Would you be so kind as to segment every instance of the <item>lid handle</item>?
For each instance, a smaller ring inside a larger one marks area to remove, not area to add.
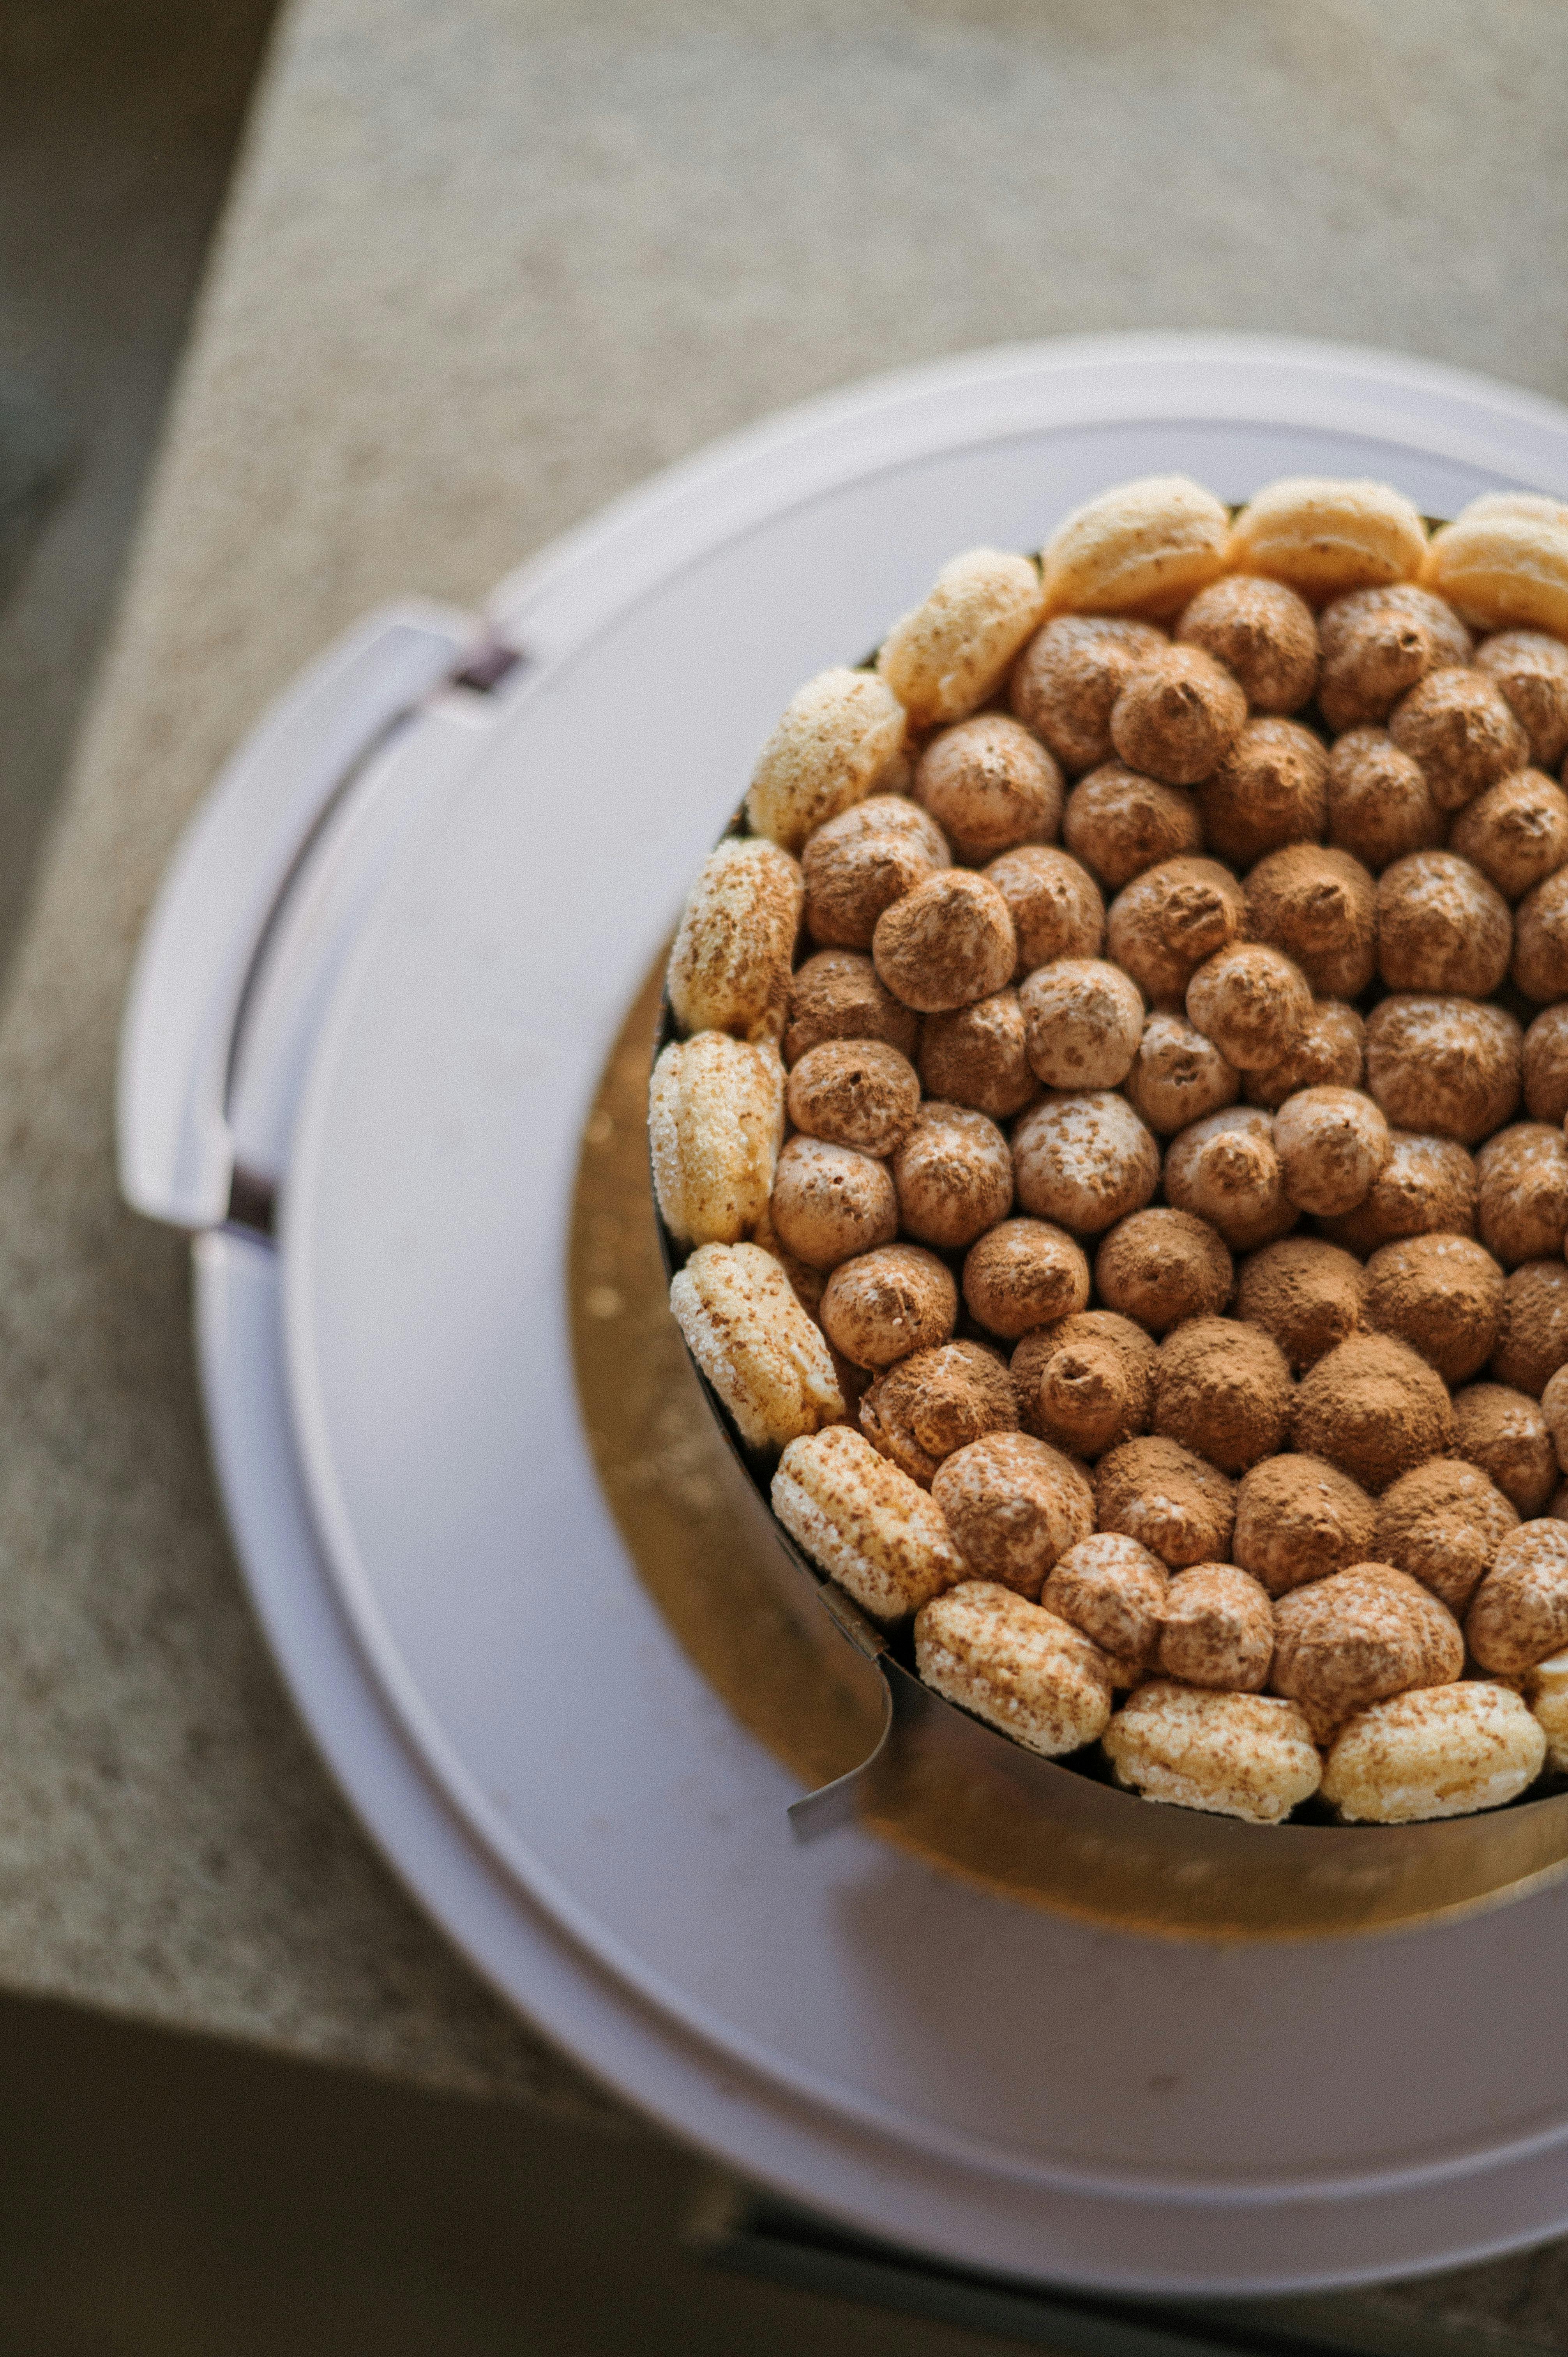
[[[158,892],[140,944],[122,1028],[116,1096],[120,1188],[133,1209],[189,1230],[217,1225],[228,1215],[233,1152],[225,1107],[230,1055],[245,985],[268,921],[302,851],[340,789],[386,731],[461,667],[478,638],[473,619],[455,609],[413,600],[381,609],[355,627],[292,682],[231,759],[186,830]]]

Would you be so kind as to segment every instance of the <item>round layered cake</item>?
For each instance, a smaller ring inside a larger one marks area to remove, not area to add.
[[[1568,506],[1529,494],[1488,496],[1435,532],[1388,485],[1310,479],[1274,483],[1236,514],[1197,483],[1173,476],[1114,488],[1067,518],[1039,558],[981,548],[956,557],[866,665],[808,681],[761,751],[740,816],[694,882],[668,966],[667,1028],[650,1092],[652,1162],[680,1329],[797,1545],[877,1624],[931,1689],[1021,1744],[1156,1800],[1276,1824],[1307,1803],[1348,1823],[1407,1823],[1504,1805],[1568,1762]]]

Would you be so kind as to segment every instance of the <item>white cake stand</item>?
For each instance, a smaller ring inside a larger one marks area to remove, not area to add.
[[[420,607],[375,619],[296,686],[225,773],[182,848],[151,922],[126,1022],[121,1105],[123,1181],[134,1204],[195,1231],[202,1378],[225,1500],[247,1580],[297,1702],[363,1821],[414,1893],[500,1992],[611,2086],[738,2169],[820,2212],[967,2267],[1121,2291],[1191,2295],[1313,2288],[1452,2264],[1568,2229],[1568,1890],[1549,1891],[1482,1919],[1394,1938],[1227,1949],[1145,1943],[1013,1905],[851,1829],[802,1846],[784,1818],[800,1788],[703,1684],[637,1577],[596,1484],[568,1372],[564,1229],[584,1120],[620,1019],[779,708],[813,670],[861,654],[961,546],[1037,546],[1067,507],[1117,479],[1181,468],[1232,500],[1288,471],[1388,477],[1432,514],[1520,483],[1568,495],[1568,413],[1476,379],[1356,350],[1258,339],[1166,337],[1020,346],[892,377],[774,419],[655,480],[503,584],[484,623]]]

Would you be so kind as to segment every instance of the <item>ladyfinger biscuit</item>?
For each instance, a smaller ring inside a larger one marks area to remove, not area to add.
[[[770,1488],[774,1513],[809,1555],[843,1587],[867,1614],[884,1623],[898,1620],[964,1577],[964,1569],[940,1510],[915,1480],[878,1453],[863,1436],[842,1425],[795,1440],[785,1448]]]
[[[906,726],[905,711],[886,682],[872,673],[833,668],[815,676],[796,694],[760,753],[746,798],[747,817],[756,834],[795,854],[815,829],[861,801],[873,790],[902,748]]]
[[[1541,500],[1527,510],[1520,500],[1505,506],[1495,497],[1472,503],[1455,522],[1434,533],[1421,575],[1423,585],[1445,598],[1472,627],[1491,630],[1512,628],[1540,629],[1560,637],[1568,635],[1568,507]]]
[[[1282,479],[1260,491],[1234,521],[1230,560],[1237,570],[1283,581],[1315,608],[1354,589],[1415,579],[1426,554],[1428,540],[1419,513],[1412,502],[1385,483],[1305,477]]]
[[[712,1029],[734,1032],[750,1040],[782,1036],[789,1003],[791,962],[801,915],[803,883],[798,863],[768,841],[730,838],[721,843],[705,862],[688,897],[669,962],[667,984],[671,1005],[682,1032]]]
[[[1039,574],[1027,558],[981,547],[956,557],[942,568],[928,597],[892,627],[877,657],[877,670],[917,728],[961,719],[987,700],[1002,683],[1012,660],[1040,621],[1045,603]]]
[[[750,1232],[766,1214],[783,1131],[785,1075],[778,1051],[770,1043],[748,1044],[714,1030],[665,1047],[650,1078],[649,1122],[655,1188],[660,1213],[672,1235],[681,1242],[733,1243]]]
[[[1472,1680],[1405,1693],[1359,1712],[1341,1727],[1326,1758],[1322,1782],[1323,1796],[1349,1822],[1395,1824],[1420,1822],[1501,1806],[1527,1789],[1545,1765],[1549,1738],[1520,1696],[1503,1685]]]
[[[1230,535],[1229,512],[1214,495],[1185,476],[1143,478],[1101,493],[1069,514],[1055,533],[1043,555],[1047,597],[1052,612],[1172,615],[1224,568]]]
[[[1149,1801],[1170,1803],[1261,1824],[1277,1824],[1317,1789],[1321,1768],[1306,1721],[1293,1703],[1267,1695],[1198,1689],[1159,1678],[1140,1687],[1106,1729],[1101,1745],[1119,1781]]]
[[[753,1243],[700,1245],[671,1284],[671,1305],[689,1350],[735,1419],[746,1442],[756,1448],[778,1448],[842,1419],[846,1410],[827,1343],[798,1300],[781,1265]]]
[[[915,1623],[917,1664],[924,1684],[1036,1752],[1057,1757],[1078,1749],[1101,1733],[1110,1718],[1112,1691],[1110,1665],[1098,1647],[1063,1619],[998,1584],[970,1578],[922,1608]]]
[[[1534,1716],[1546,1738],[1548,1765],[1558,1774],[1568,1773],[1568,1651],[1541,1661],[1524,1674],[1520,1682]]]

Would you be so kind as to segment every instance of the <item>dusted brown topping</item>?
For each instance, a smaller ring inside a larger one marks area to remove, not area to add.
[[[993,884],[982,876],[956,870],[932,876],[887,909],[877,922],[873,939],[873,958],[881,979],[905,1004],[926,1013],[964,1006],[1001,989],[1013,978],[1017,943],[1006,901]]]
[[[1092,957],[1098,955],[1105,937],[1105,909],[1093,877],[1069,853],[1052,846],[1024,846],[1003,855],[990,864],[985,874],[1005,902],[1015,930],[1017,974],[1059,957]]]
[[[1236,1102],[1240,1078],[1211,1042],[1182,1015],[1158,1011],[1145,1018],[1136,1055],[1124,1084],[1130,1101],[1151,1129],[1162,1135],[1171,1135],[1197,1120]]]
[[[1173,785],[1191,785],[1210,775],[1241,730],[1247,716],[1246,696],[1233,677],[1199,647],[1172,645],[1162,650],[1133,673],[1112,711],[1110,727],[1114,750],[1129,767]]]
[[[1337,734],[1386,719],[1397,701],[1435,666],[1435,651],[1430,632],[1415,618],[1383,609],[1367,614],[1354,630],[1347,633],[1336,655],[1324,661],[1319,685],[1319,705],[1326,722]]]
[[[1041,1588],[1040,1604],[1071,1624],[1099,1646],[1109,1661],[1114,1685],[1135,1686],[1154,1657],[1169,1577],[1160,1560],[1132,1538],[1109,1533],[1094,1534],[1076,1544],[1057,1560]]]
[[[1352,1252],[1368,1254],[1382,1244],[1405,1236],[1440,1232],[1474,1234],[1477,1186],[1474,1162],[1464,1147],[1448,1139],[1393,1131],[1389,1161],[1360,1208],[1345,1217],[1325,1223],[1325,1233]]]
[[[1232,1286],[1232,1259],[1224,1243],[1208,1222],[1182,1211],[1162,1208],[1139,1211],[1117,1225],[1101,1244],[1095,1262],[1095,1288],[1101,1301],[1157,1336],[1187,1318],[1212,1316],[1225,1306]]]
[[[1006,1216],[1013,1196],[1013,1163],[1007,1142],[1000,1129],[984,1115],[966,1107],[926,1101],[895,1157],[892,1168],[903,1230],[919,1241],[943,1250],[961,1250]]]
[[[1355,1007],[1330,999],[1316,1003],[1294,1048],[1280,1063],[1251,1071],[1245,1077],[1245,1093],[1250,1103],[1274,1111],[1300,1089],[1326,1086],[1358,1089],[1364,1080],[1364,1022]]]
[[[1009,692],[1010,709],[1039,737],[1070,774],[1089,770],[1111,758],[1110,715],[1132,673],[1167,644],[1164,633],[1149,623],[1123,619],[1063,615],[1046,624],[1026,649],[1014,667]]]
[[[1239,1485],[1232,1555],[1274,1598],[1367,1558],[1377,1520],[1377,1509],[1358,1484],[1326,1461],[1309,1456],[1284,1455],[1263,1460],[1247,1472]]]
[[[671,1008],[682,1031],[726,1030],[751,1040],[777,1039],[783,1028],[789,994],[790,961],[800,920],[803,887],[798,864],[769,841],[726,839],[709,856],[689,894],[669,961],[667,985]]]
[[[1366,867],[1348,853],[1303,842],[1270,854],[1252,869],[1246,883],[1247,924],[1251,938],[1283,952],[1300,968],[1315,994],[1333,999],[1355,998],[1370,984],[1375,970],[1378,889]]]
[[[1142,1038],[1144,1007],[1136,985],[1118,966],[1102,960],[1061,959],[1029,974],[1020,991],[1029,1061],[1039,1082],[1060,1090],[1103,1089],[1115,1086],[1126,1077]]]
[[[1070,1753],[1095,1738],[1111,1717],[1112,1689],[1109,1667],[1099,1650],[1069,1624],[996,1583],[968,1578],[923,1607],[915,1622],[916,1663],[921,1678],[933,1690],[999,1728],[1022,1746],[1049,1758]]]
[[[1199,1562],[1221,1560],[1228,1555],[1235,1514],[1235,1487],[1216,1468],[1168,1437],[1150,1437],[1129,1439],[1101,1458],[1094,1474],[1099,1528],[1135,1538],[1174,1570]]]
[[[1420,765],[1382,729],[1362,728],[1348,732],[1336,743],[1329,757],[1326,785],[1329,844],[1355,856],[1372,872],[1412,852],[1442,845],[1447,826]]]
[[[904,710],[881,680],[867,673],[835,667],[809,681],[794,696],[759,756],[746,799],[747,816],[755,834],[795,853],[812,830],[862,799],[880,780],[899,751],[907,728]]]
[[[1273,1135],[1287,1196],[1300,1209],[1322,1216],[1341,1216],[1355,1210],[1365,1200],[1388,1160],[1392,1146],[1387,1125],[1379,1108],[1359,1091],[1338,1088],[1310,1088],[1290,1096],[1275,1115]]]
[[[1493,1382],[1468,1385],[1456,1393],[1453,1400],[1454,1451],[1486,1473],[1522,1517],[1542,1514],[1556,1486],[1558,1470],[1550,1433],[1537,1400],[1520,1391]]]
[[[1180,1000],[1199,963],[1240,938],[1245,921],[1245,899],[1240,886],[1228,869],[1211,859],[1182,858],[1163,863],[1137,878],[1120,894],[1111,908],[1107,926],[1107,950],[1154,1002]]]
[[[1560,1652],[1568,1642],[1568,1526],[1552,1519],[1527,1523],[1502,1541],[1491,1567],[1476,1592],[1465,1621],[1465,1634],[1480,1667],[1503,1675],[1514,1675]]]
[[[1466,664],[1471,642],[1467,632],[1442,601],[1417,588],[1402,586],[1390,592],[1359,592],[1326,609],[1319,625],[1324,651],[1318,701],[1325,718],[1336,734],[1386,719],[1398,700],[1436,667]]]
[[[1365,1034],[1368,1085],[1393,1127],[1446,1137],[1473,1146],[1505,1125],[1518,1104],[1521,1078],[1522,1035],[1518,1022],[1501,1007],[1457,996],[1400,995],[1384,999],[1369,1017]]]
[[[808,959],[794,974],[789,986],[788,1020],[783,1044],[785,1062],[791,1067],[811,1048],[829,1039],[881,1039],[908,1057],[915,1055],[919,1019],[890,993],[876,975],[871,958],[844,952],[825,952]]]
[[[1562,1254],[1568,1225],[1568,1145],[1560,1127],[1535,1122],[1515,1124],[1493,1135],[1476,1154],[1478,1231],[1483,1243],[1506,1266]]]
[[[1279,952],[1258,944],[1240,943],[1218,952],[1197,970],[1187,986],[1186,1001],[1187,1017],[1219,1047],[1229,1061],[1240,1071],[1276,1065],[1295,1048],[1312,1009],[1312,992],[1299,969]]]
[[[920,1105],[919,1079],[907,1058],[881,1040],[826,1041],[799,1060],[789,1076],[787,1095],[789,1115],[797,1131],[881,1157],[894,1151],[908,1132]]]
[[[884,1163],[852,1148],[804,1136],[790,1137],[779,1157],[769,1207],[770,1225],[786,1250],[814,1269],[828,1270],[855,1255],[891,1243],[897,1230],[897,1203],[892,1178]]]
[[[1525,995],[1540,1003],[1568,997],[1568,869],[1560,869],[1530,890],[1516,912],[1512,980]]]
[[[1470,633],[1446,600],[1408,581],[1357,591],[1334,600],[1317,618],[1317,630],[1325,661],[1338,659],[1349,646],[1368,617],[1376,614],[1400,614],[1420,624],[1434,649],[1436,666],[1463,667],[1470,662],[1473,645]]]
[[[1291,1590],[1274,1605],[1275,1647],[1270,1687],[1299,1703],[1320,1737],[1365,1706],[1407,1690],[1451,1684],[1461,1676],[1465,1650],[1458,1627],[1444,1607],[1418,1582],[1395,1567],[1369,1561]]]
[[[1509,900],[1517,900],[1568,862],[1568,795],[1538,770],[1525,770],[1509,776],[1487,791],[1460,813],[1450,835],[1451,849],[1470,860]]]
[[[1455,1422],[1446,1388],[1432,1369],[1407,1345],[1389,1336],[1375,1334],[1351,1337],[1316,1362],[1303,1378],[1295,1395],[1293,1428],[1294,1447],[1304,1454],[1326,1458],[1375,1495],[1390,1486],[1401,1474],[1451,1446]]]
[[[1197,791],[1197,805],[1207,844],[1217,856],[1241,867],[1285,845],[1320,841],[1326,828],[1327,758],[1323,743],[1309,730],[1285,718],[1249,719],[1227,754]]]
[[[1122,1098],[1103,1091],[1048,1094],[1022,1116],[1015,1130],[1013,1150],[1018,1203],[1026,1211],[1082,1234],[1096,1234],[1147,1202],[1160,1181],[1160,1157],[1155,1139]]]
[[[977,1343],[958,1341],[915,1352],[878,1377],[860,1401],[859,1426],[880,1454],[925,1488],[929,1488],[940,1463],[953,1452],[991,1433],[1017,1428],[1016,1401],[1008,1370],[993,1351]]]
[[[1463,1235],[1433,1233],[1384,1245],[1373,1254],[1366,1268],[1366,1312],[1369,1324],[1410,1344],[1451,1387],[1476,1375],[1493,1353],[1502,1316],[1505,1284],[1501,1269],[1484,1246]]]
[[[1225,1563],[1208,1562],[1185,1569],[1170,1581],[1165,1600],[1156,1663],[1163,1674],[1194,1686],[1236,1692],[1259,1692],[1267,1684],[1274,1641],[1273,1608],[1265,1589],[1245,1571]]]
[[[1111,888],[1115,891],[1152,866],[1169,858],[1201,851],[1204,840],[1196,805],[1191,794],[1134,772],[1115,761],[1096,769],[1075,787],[1068,799],[1063,820],[1063,841]]]
[[[1568,648],[1558,639],[1542,632],[1520,630],[1500,632],[1484,640],[1475,655],[1476,667],[1494,681],[1530,737],[1530,759],[1542,769],[1554,769],[1568,750]]]
[[[1273,1121],[1267,1114],[1250,1107],[1234,1107],[1193,1124],[1172,1141],[1165,1158],[1164,1188],[1171,1205],[1208,1221],[1233,1252],[1250,1251],[1286,1234],[1300,1216],[1285,1194],[1283,1171],[1273,1136]]]
[[[811,834],[801,855],[807,931],[817,944],[868,951],[878,919],[897,899],[950,864],[947,847],[936,827],[914,803],[884,793],[855,806]]]
[[[1497,686],[1483,672],[1452,667],[1432,672],[1398,704],[1389,724],[1393,743],[1419,762],[1438,807],[1455,812],[1501,778],[1524,766],[1529,757],[1529,739]]]
[[[1026,727],[1001,714],[984,713],[942,731],[930,740],[916,764],[914,796],[937,821],[962,860],[977,865],[1023,843],[1053,841],[1058,832],[1062,812],[1063,779],[1056,761]]]
[[[1508,970],[1513,930],[1507,902],[1476,866],[1454,853],[1434,851],[1412,855],[1385,869],[1377,888],[1378,954],[1380,973],[1391,989],[1486,997],[1499,986]]]
[[[1206,1317],[1191,1319],[1172,1331],[1161,1345],[1153,1423],[1155,1433],[1176,1441],[1231,1475],[1240,1472],[1280,1448],[1291,1416],[1292,1387],[1287,1365],[1277,1345],[1261,1329],[1230,1318]]]
[[[1449,1458],[1435,1458],[1401,1478],[1380,1500],[1372,1550],[1376,1556],[1419,1579],[1455,1615],[1463,1614],[1477,1585],[1489,1569],[1502,1543],[1519,1525],[1518,1512],[1487,1475],[1477,1466]]]
[[[1241,1265],[1236,1314],[1267,1332],[1283,1351],[1293,1372],[1299,1372],[1359,1329],[1362,1323],[1365,1278],[1360,1264],[1348,1252],[1314,1237],[1290,1237],[1256,1251]]]
[[[931,1252],[898,1242],[864,1254],[836,1268],[822,1295],[821,1320],[830,1343],[855,1366],[882,1369],[920,1349],[938,1345],[950,1339],[957,1317],[958,1291],[950,1272]]]
[[[1540,1399],[1551,1379],[1568,1360],[1568,1268],[1560,1257],[1532,1261],[1514,1269],[1506,1282],[1497,1344],[1492,1356],[1490,1372],[1497,1382]]]
[[[1152,1410],[1157,1355],[1154,1342],[1140,1327],[1112,1312],[1093,1311],[1071,1316],[1025,1336],[1014,1352],[1012,1371],[1024,1427],[1074,1455],[1092,1459],[1146,1429]]]
[[[989,1331],[1010,1340],[1085,1308],[1090,1296],[1090,1267],[1080,1246],[1061,1230],[1036,1219],[1020,1218],[1003,1221],[972,1245],[964,1263],[962,1296],[973,1318]]]
[[[813,831],[801,856],[802,872],[810,878],[812,860],[820,857],[824,850],[865,840],[894,835],[912,841],[923,852],[932,871],[951,866],[950,847],[941,829],[931,815],[906,794],[886,786]]]
[[[996,1432],[947,1457],[932,1481],[932,1491],[972,1577],[994,1580],[1022,1595],[1036,1598],[1046,1574],[1067,1549],[1090,1534],[1094,1526],[1094,1496],[1085,1474],[1062,1452],[1025,1432]]]
[[[1254,713],[1288,716],[1310,700],[1316,682],[1319,658],[1318,637],[1310,608],[1284,585],[1257,576],[1229,576],[1202,589],[1183,612],[1175,635],[1179,642],[1199,646],[1236,676]]]
[[[1525,1035],[1522,1055],[1524,1098],[1532,1121],[1559,1125],[1568,1114],[1568,1003],[1547,1008],[1531,1022]]]
[[[770,1205],[766,1207],[751,1232],[750,1241],[771,1257],[782,1267],[798,1302],[814,1320],[817,1317],[829,1271],[812,1268],[787,1247],[773,1226]],[[849,1370],[847,1362],[838,1361],[835,1366],[842,1390],[848,1379],[857,1377],[863,1386],[865,1379],[862,1371]],[[845,1390],[846,1400],[851,1396],[851,1390]]]
[[[1017,993],[1009,988],[961,1007],[928,1016],[922,1028],[918,1073],[928,1095],[971,1107],[1000,1122],[1021,1111],[1037,1092],[1038,1084],[1027,1058],[1024,1012]]]
[[[1174,477],[1120,487],[1068,518],[1041,563],[972,550],[887,636],[875,672],[823,673],[791,705],[752,782],[749,839],[727,839],[697,879],[669,974],[679,1037],[655,1069],[649,1128],[666,1227],[696,1246],[671,1297],[690,1347],[749,1438],[800,1460],[775,1486],[775,1512],[820,1566],[885,1622],[917,1612],[916,1663],[932,1688],[1050,1757],[1105,1733],[1113,1773],[1144,1795],[1275,1823],[1318,1783],[1315,1742],[1335,1748],[1324,1791],[1346,1819],[1397,1824],[1502,1804],[1568,1749],[1568,1535],[1535,1634],[1557,1649],[1538,1669],[1511,1606],[1487,1687],[1447,1607],[1474,1611],[1522,1512],[1568,1526],[1568,782],[1546,773],[1568,745],[1568,502],[1483,500],[1430,545],[1411,501],[1382,485],[1301,479],[1269,485],[1235,521],[1201,488]],[[1526,1047],[1515,1009],[1541,1005]],[[1466,624],[1498,630],[1477,656]]]

